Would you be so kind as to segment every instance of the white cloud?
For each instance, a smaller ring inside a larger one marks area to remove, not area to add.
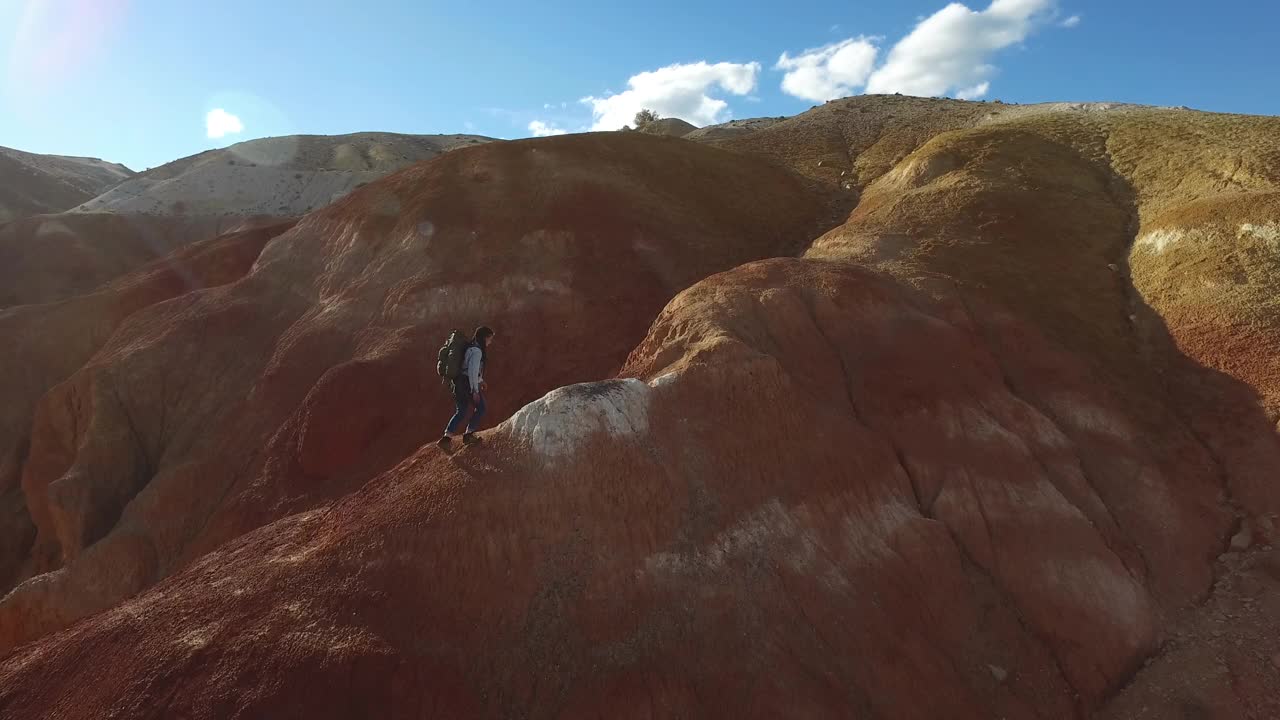
[[[723,100],[711,97],[710,93],[719,90],[740,96],[750,94],[755,88],[761,65],[756,62],[742,64],[721,62],[716,64],[699,62],[690,64],[677,64],[632,76],[625,91],[600,97],[587,96],[580,101],[591,107],[594,119],[593,130],[615,130],[633,123],[636,112],[645,108],[653,110],[663,117],[679,118],[699,126],[722,122],[729,104]]]
[[[1082,21],[1082,17],[1079,15],[1074,15],[1067,18],[1060,23],[1061,27],[1070,29],[1079,26]]]
[[[1023,42],[1053,10],[1055,0],[994,0],[986,10],[974,11],[959,3],[952,3],[920,23],[891,50],[885,63],[870,76],[866,88],[869,93],[901,93],[922,96],[942,95],[955,88],[977,88],[996,71],[989,61],[994,52]]]
[[[985,10],[976,11],[955,1],[928,17],[921,18],[915,28],[892,47],[882,64],[874,66],[879,52],[875,38],[852,38],[791,57],[784,52],[776,67],[787,71],[781,86],[786,93],[808,100],[827,100],[848,95],[860,88],[866,93],[899,93],[921,96],[939,96],[951,93],[966,100],[984,96],[990,89],[990,79],[997,69],[989,62],[996,52],[1020,43],[1042,25],[1053,22],[1056,0],[993,0]],[[1070,28],[1079,23],[1077,15],[1062,24]]]
[[[784,92],[807,100],[822,101],[844,96],[866,83],[874,66],[878,51],[872,39],[859,37],[848,39],[810,50],[792,58],[784,51],[776,65],[776,69],[787,71],[782,82]]]
[[[206,116],[207,137],[212,138],[221,138],[228,134],[235,134],[244,131],[244,126],[240,119],[221,108],[217,108],[209,112]]]
[[[535,120],[529,123],[528,130],[534,137],[546,137],[567,134],[567,130],[551,125],[542,121]]]

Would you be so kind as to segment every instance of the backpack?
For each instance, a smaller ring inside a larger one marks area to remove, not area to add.
[[[454,380],[461,375],[466,351],[470,344],[469,340],[461,330],[453,329],[438,353],[437,372],[446,381]]]

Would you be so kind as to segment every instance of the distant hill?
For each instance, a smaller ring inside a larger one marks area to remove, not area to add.
[[[684,136],[686,139],[702,141],[720,140],[740,137],[764,129],[784,120],[785,118],[771,118],[767,117],[733,120],[719,124],[696,129]]]
[[[257,139],[183,158],[143,173],[74,208],[81,212],[111,212],[182,216],[297,216],[329,204],[354,189],[414,163],[432,158],[453,149],[488,142],[492,139],[473,135],[414,135],[370,132],[335,136],[304,135]]]
[[[35,154],[0,146],[0,224],[30,216],[67,210],[134,176],[134,172],[125,166],[93,158]]]

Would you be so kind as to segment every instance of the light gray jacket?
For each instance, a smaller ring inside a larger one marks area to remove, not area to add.
[[[464,356],[464,360],[463,364],[466,376],[469,382],[469,386],[472,393],[479,393],[483,382],[482,371],[483,352],[479,347],[473,346],[468,348]]]

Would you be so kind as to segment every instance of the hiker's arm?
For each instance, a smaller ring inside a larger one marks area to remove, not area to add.
[[[479,393],[482,388],[482,383],[480,375],[482,353],[478,350],[473,348],[465,357],[466,361],[468,378],[470,387],[473,393]]]

